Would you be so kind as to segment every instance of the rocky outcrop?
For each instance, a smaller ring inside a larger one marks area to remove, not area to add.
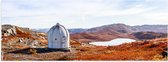
[[[6,25],[8,24],[0,26],[2,27],[1,32],[2,30],[2,36],[15,36],[19,34],[26,34],[30,32],[33,32],[28,28],[24,28],[12,25]]]
[[[7,48],[15,48],[13,47],[19,48],[23,48],[30,47],[34,48],[41,47],[46,47],[47,41],[46,33],[41,33],[34,31],[30,30],[29,28],[25,28],[12,25],[2,25],[1,28],[2,26],[1,32],[2,30],[2,38],[1,43],[2,41],[2,47]]]
[[[2,29],[1,32],[2,30],[2,35],[5,36],[13,36],[17,35],[16,28],[16,26],[10,25],[2,25]]]

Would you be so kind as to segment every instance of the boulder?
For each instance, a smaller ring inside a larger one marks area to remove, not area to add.
[[[5,36],[13,36],[17,35],[16,28],[15,26],[11,25],[2,25],[2,35]]]

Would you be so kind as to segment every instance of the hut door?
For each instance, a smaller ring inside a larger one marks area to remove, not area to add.
[[[55,34],[53,36],[53,40],[52,47],[55,48],[61,48],[61,37],[59,36],[61,36],[58,30],[55,30],[53,34]]]

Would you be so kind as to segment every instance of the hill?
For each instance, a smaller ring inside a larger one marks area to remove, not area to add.
[[[136,32],[147,32],[148,31],[160,33],[167,33],[168,27],[168,25],[140,25],[142,26],[138,25],[140,26],[134,26],[132,27],[136,28]]]
[[[131,26],[123,24],[112,24],[110,25],[106,25],[97,27],[91,28],[83,32],[74,34],[71,34],[71,39],[73,39],[77,41],[85,42],[100,41],[107,41],[117,38],[129,38],[138,40],[147,39],[154,39],[156,37],[160,38],[161,37],[166,37],[167,35],[167,33],[165,33],[167,28],[166,29],[166,25],[165,25],[160,26],[159,24],[157,28],[157,25],[152,25],[148,26],[149,25],[138,26]],[[147,29],[145,31],[146,26],[148,27],[146,28],[150,28],[151,26],[151,28],[151,29]],[[154,26],[156,28],[152,28]],[[143,29],[143,30],[140,29],[144,28]],[[153,30],[155,31],[152,31]],[[158,32],[155,32],[156,31]],[[163,31],[165,32],[162,32]],[[160,32],[162,33],[159,33]]]

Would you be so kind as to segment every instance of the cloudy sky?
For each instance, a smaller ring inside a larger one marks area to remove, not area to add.
[[[2,20],[1,24],[10,24],[24,27],[35,28],[49,28],[54,25],[58,22],[68,28],[88,28],[93,27],[110,24],[117,23],[123,23],[129,25],[134,25],[153,24],[168,24],[168,0],[3,0],[1,1],[2,9]]]

